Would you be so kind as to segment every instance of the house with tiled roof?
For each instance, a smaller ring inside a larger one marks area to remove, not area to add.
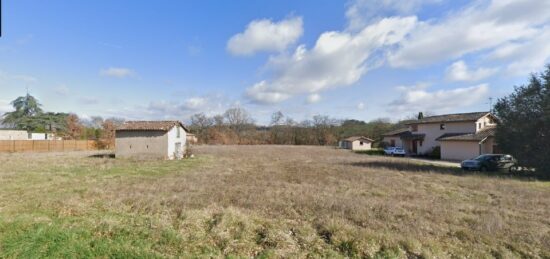
[[[408,122],[407,127],[383,134],[384,140],[392,146],[399,146],[404,148],[409,155],[419,155],[430,154],[435,148],[439,147],[441,151],[441,158],[447,160],[461,160],[468,159],[483,154],[495,152],[496,146],[494,139],[494,135],[497,119],[494,115],[488,112],[475,112],[471,113],[465,113],[430,116]]]
[[[117,128],[115,132],[115,157],[126,158],[157,159],[181,159],[185,152],[188,130],[180,121],[128,121]]]
[[[374,141],[374,140],[371,139],[363,136],[352,136],[339,141],[339,144],[340,148],[353,150],[354,151],[366,150],[370,150]]]

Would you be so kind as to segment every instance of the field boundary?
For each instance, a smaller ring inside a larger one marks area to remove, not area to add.
[[[76,151],[97,150],[101,150],[98,146],[96,141],[92,140],[0,140],[0,153],[28,152],[55,152]]]

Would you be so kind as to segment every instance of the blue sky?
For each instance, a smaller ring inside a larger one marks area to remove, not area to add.
[[[9,102],[29,89],[43,104],[45,111],[74,112],[84,118],[96,115],[132,119],[178,119],[186,121],[191,114],[202,112],[210,115],[222,112],[229,107],[240,106],[248,109],[259,124],[268,123],[271,113],[278,111],[299,120],[323,113],[332,117],[368,120],[384,117],[396,120],[418,112],[443,113],[488,110],[488,97],[498,98],[511,93],[513,86],[526,82],[530,72],[541,71],[550,58],[550,1],[529,0],[459,1],[442,0],[256,1],[49,1],[28,0],[8,1],[3,2],[3,34],[0,40],[0,114],[10,110]]]

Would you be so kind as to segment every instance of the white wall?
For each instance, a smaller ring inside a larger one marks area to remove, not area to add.
[[[476,125],[473,121],[471,122],[458,122],[438,123],[422,124],[418,124],[418,131],[413,133],[425,134],[425,137],[423,141],[422,146],[418,145],[417,148],[417,152],[420,154],[429,153],[435,147],[441,144],[435,139],[446,133],[476,133]],[[445,129],[443,130],[440,129],[440,124],[445,124]]]
[[[441,141],[441,159],[446,160],[464,160],[474,158],[479,156],[479,145],[477,141]]]
[[[28,132],[23,130],[0,130],[0,140],[27,140],[29,139]]]
[[[476,124],[476,132],[488,126],[494,126],[496,125],[496,121],[494,121],[490,115],[487,115],[477,120],[475,126]]]
[[[186,139],[186,131],[180,126],[176,126],[171,129],[167,134],[168,138],[168,155],[169,159],[172,159],[177,158],[173,155],[178,151],[177,154],[179,155],[178,159],[182,158],[183,154],[185,153]],[[176,150],[176,143],[181,143],[181,148],[180,150]],[[178,139],[177,133],[178,127],[180,131],[180,135]]]
[[[351,149],[354,150],[370,150],[371,148],[371,142],[369,142],[365,140],[356,140],[352,142],[352,146]],[[361,145],[361,142],[363,142],[363,145]]]

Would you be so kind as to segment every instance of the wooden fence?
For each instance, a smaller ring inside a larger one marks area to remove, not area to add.
[[[0,152],[55,152],[74,151],[97,150],[99,149],[96,141],[90,140],[0,140]]]

